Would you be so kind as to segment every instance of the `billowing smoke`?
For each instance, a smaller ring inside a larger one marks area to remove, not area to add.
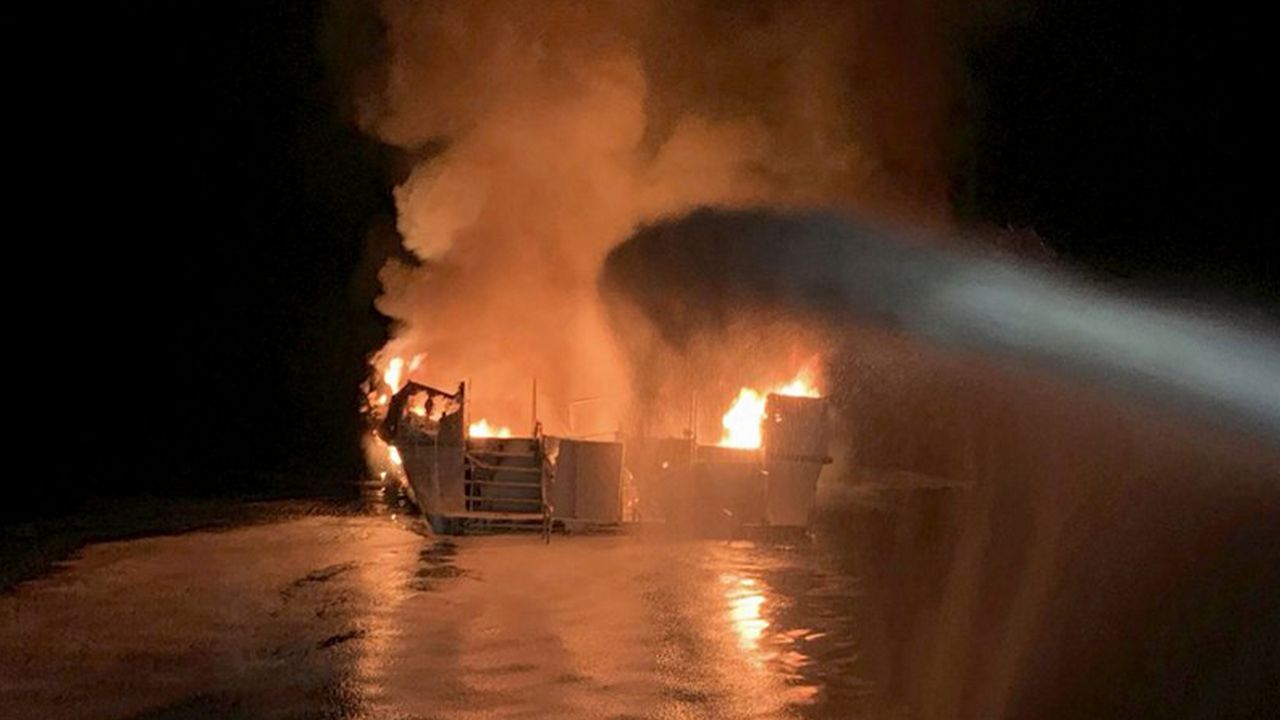
[[[382,48],[375,70],[358,74],[356,105],[361,127],[417,160],[395,192],[399,230],[412,260],[394,259],[384,267],[378,309],[396,322],[393,338],[374,362],[426,353],[415,379],[448,388],[470,379],[473,414],[523,428],[533,379],[538,381],[541,418],[551,431],[566,431],[573,399],[626,394],[630,378],[599,305],[596,280],[604,255],[641,223],[704,205],[828,206],[934,225],[948,221],[949,165],[961,133],[953,43],[955,32],[973,15],[944,0],[892,3],[835,1],[738,3],[667,1],[510,0],[503,2],[385,0],[378,5],[380,44],[362,36],[350,43]]]

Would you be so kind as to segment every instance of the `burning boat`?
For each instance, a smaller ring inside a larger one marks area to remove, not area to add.
[[[409,381],[390,397],[377,433],[403,471],[409,493],[435,532],[449,534],[501,530],[543,531],[617,528],[629,523],[660,522],[700,534],[736,534],[750,529],[807,528],[812,513],[819,474],[828,461],[825,402],[814,393],[787,394],[787,387],[766,395],[741,396],[724,421],[727,432],[718,444],[701,444],[692,429],[679,438],[619,437],[607,441],[545,435],[535,418],[531,435],[517,438],[507,428],[496,428],[483,421],[468,424],[466,384],[450,392]]]
[[[474,530],[549,530],[555,525],[570,529],[618,526],[621,520],[622,443],[545,436],[536,421],[531,436],[514,438],[506,428],[494,429],[484,422],[467,424],[466,384],[451,393],[410,381],[391,398],[378,434],[392,448],[404,470],[410,494],[437,533],[456,534]]]
[[[627,470],[636,490],[629,520],[646,522],[652,520],[681,527],[686,533],[720,536],[733,536],[771,531],[802,531],[808,528],[813,513],[817,484],[822,468],[832,460],[827,453],[828,436],[826,402],[820,397],[782,394],[781,390],[751,398],[745,411],[741,397],[725,417],[726,433],[718,443],[701,443],[691,431],[685,438],[635,438],[628,441]]]

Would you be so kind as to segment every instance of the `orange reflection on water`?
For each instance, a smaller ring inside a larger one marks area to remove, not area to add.
[[[729,608],[729,617],[733,628],[738,638],[739,647],[750,654],[753,661],[758,662],[766,658],[761,653],[760,640],[771,624],[763,616],[762,611],[766,603],[764,590],[754,578],[746,578],[731,574],[724,574],[721,578],[726,585],[725,595]]]
[[[805,678],[805,669],[814,662],[804,651],[803,645],[809,640],[823,635],[803,626],[789,630],[779,627],[770,617],[789,604],[788,597],[780,596],[761,579],[733,572],[720,574],[730,627],[745,658],[756,671],[764,673],[778,684],[774,685],[776,697],[788,705],[806,705],[814,703],[820,691],[820,686]]]

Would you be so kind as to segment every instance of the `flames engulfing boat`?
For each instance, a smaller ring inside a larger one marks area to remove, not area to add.
[[[696,532],[717,534],[761,527],[803,529],[809,524],[820,470],[828,462],[825,402],[820,398],[768,394],[762,420],[760,448],[735,448],[700,444],[693,438],[630,438],[625,441],[602,441],[544,435],[536,422],[531,437],[476,437],[466,423],[466,385],[451,393],[410,381],[392,397],[377,434],[399,453],[411,496],[437,533],[458,534],[470,531],[616,528],[631,521],[658,521],[680,525]]]

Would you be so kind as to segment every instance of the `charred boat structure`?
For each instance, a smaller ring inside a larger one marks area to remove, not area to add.
[[[810,521],[819,473],[828,462],[825,402],[820,398],[768,394],[759,448],[733,448],[699,443],[691,430],[682,438],[624,437],[608,441],[545,435],[536,419],[528,437],[472,437],[468,430],[466,384],[451,393],[410,381],[392,397],[377,432],[400,458],[409,492],[435,532],[447,534],[501,531],[572,531],[617,529],[633,523],[665,523],[699,534],[732,535],[761,530],[804,530]]]

